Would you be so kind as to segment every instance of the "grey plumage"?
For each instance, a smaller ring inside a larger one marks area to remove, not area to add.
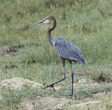
[[[62,57],[65,57],[63,58],[68,59],[74,61],[78,61],[83,64],[85,64],[86,63],[84,58],[79,48],[73,43],[69,41],[64,39],[65,38],[59,38],[61,37],[58,38],[55,40],[52,38],[50,42],[53,46],[55,46],[56,51],[58,54],[59,55]]]

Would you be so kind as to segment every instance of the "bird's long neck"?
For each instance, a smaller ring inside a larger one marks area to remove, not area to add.
[[[56,20],[53,16],[53,21],[51,22],[53,22],[51,27],[49,28],[47,32],[48,32],[47,36],[50,41],[52,39],[51,32],[51,31],[55,29],[56,25]]]

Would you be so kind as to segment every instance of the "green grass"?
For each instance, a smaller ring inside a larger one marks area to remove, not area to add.
[[[82,78],[90,79],[90,78],[100,83],[104,82],[112,82],[112,35],[111,31],[112,27],[112,0],[88,0],[69,0],[67,3],[67,0],[62,1],[58,0],[43,0],[45,1],[37,0],[19,0],[23,2],[20,2],[12,0],[8,1],[9,0],[1,0],[0,3],[0,46],[7,46],[6,48],[2,48],[0,51],[5,53],[5,55],[0,53],[0,74],[2,74],[0,77],[0,81],[6,79],[10,79],[14,77],[21,77],[29,79],[42,84],[47,85],[52,83],[62,78],[63,78],[63,72],[62,63],[60,58],[56,52],[54,47],[50,44],[47,38],[47,28],[52,24],[43,24],[35,25],[35,21],[36,22],[40,20],[49,15],[51,15],[55,17],[57,21],[57,25],[56,29],[51,33],[54,39],[61,37],[72,42],[77,45],[80,49],[85,59],[87,64],[83,65],[79,63],[73,63],[73,69],[74,73],[80,70],[86,70],[90,71],[86,73],[88,77],[78,76],[80,77],[74,77],[74,81],[77,81],[77,79],[84,79]],[[33,97],[33,95],[54,96],[62,96],[64,97],[71,92],[71,87],[67,88],[71,83],[71,78],[70,65],[68,61],[66,61],[66,66],[65,66],[67,73],[67,79],[56,86],[63,86],[58,92],[54,93],[54,91],[46,90],[44,95],[37,90],[25,87],[22,91],[6,90],[0,89],[2,92],[5,98],[0,104],[1,109],[15,109],[18,103],[22,102],[23,100],[27,99],[26,97],[30,95]],[[97,87],[95,88],[86,88],[86,90],[83,88],[79,89],[74,96],[75,97],[81,99],[81,96],[89,97],[96,92],[110,91],[111,87]],[[111,105],[107,104],[107,108],[111,109]],[[35,63],[31,62],[34,61]]]
[[[3,101],[0,101],[0,109],[6,109],[13,108],[11,109],[17,108],[17,104],[21,103],[20,102],[25,100],[25,99],[29,100],[32,95],[33,98],[34,95],[39,93],[41,93],[37,90],[39,89],[32,89],[27,86],[23,86],[25,87],[23,91],[23,88],[21,91],[17,90],[12,90],[12,91],[4,89],[2,92],[2,95],[5,96]],[[40,95],[42,94],[38,94]]]
[[[21,102],[25,100],[31,100],[36,99],[36,96],[40,96],[44,97],[51,96],[56,97],[63,96],[68,97],[67,94],[71,92],[68,92],[68,88],[65,88],[65,87],[56,92],[48,90],[47,91],[40,89],[35,88],[31,88],[25,85],[24,87],[25,88],[20,91],[18,90],[10,90],[12,91],[5,89],[1,92],[4,97],[4,100],[0,100],[0,109],[6,109],[13,108],[11,109],[17,108],[17,105]],[[89,87],[85,89],[85,87],[82,87],[75,91],[73,97],[75,97],[75,99],[79,99],[77,100],[89,97],[92,97],[92,93],[93,94],[100,92],[108,92],[112,90],[112,87],[110,86],[100,86],[98,87]]]

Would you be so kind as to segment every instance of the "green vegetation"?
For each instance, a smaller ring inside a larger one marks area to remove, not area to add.
[[[29,86],[24,86],[24,89],[20,90],[22,91],[16,90],[14,90],[10,91],[6,89],[3,90],[2,93],[5,97],[5,98],[2,102],[2,99],[0,102],[1,106],[0,104],[0,109],[2,108],[6,109],[13,108],[11,109],[16,108],[17,104],[18,104],[23,101],[26,100],[36,99],[36,96],[43,96],[43,97],[51,95],[55,97],[58,97],[64,95],[65,97],[67,93],[68,95],[67,90],[69,88],[65,88],[61,89],[62,90],[55,93],[53,93],[54,91],[47,90],[47,91],[37,89],[28,87]],[[86,89],[82,87],[83,88],[80,88],[74,93],[75,99],[81,99],[89,97],[92,97],[92,93],[93,94],[100,92],[107,92],[112,90],[112,87],[110,86],[101,86],[97,87],[87,87]]]
[[[62,37],[72,42],[78,46],[83,54],[87,64],[85,65],[78,63],[73,64],[73,70],[88,70],[89,72],[90,78],[98,82],[112,82],[112,30],[111,32],[112,26],[112,0],[62,0],[64,1],[56,0],[0,0],[0,60],[0,77],[1,75],[0,81],[5,79],[9,79],[15,77],[21,77],[29,79],[38,82],[42,84],[47,85],[62,78],[63,74],[62,64],[60,58],[57,54],[54,47],[50,44],[47,38],[47,28],[52,24],[43,24],[35,25],[36,22],[44,18],[49,15],[51,15],[55,17],[57,21],[57,27],[52,33],[53,38],[55,39],[59,37]],[[56,95],[66,96],[66,94],[69,94],[71,90],[70,88],[65,88],[66,84],[71,84],[70,68],[70,64],[66,60],[66,67],[67,73],[69,70],[69,75],[67,75],[67,79],[59,84],[56,84],[62,86],[61,90],[55,93],[48,90],[43,94],[38,94],[38,90],[34,91],[26,88],[20,92],[14,91],[10,91],[6,90],[6,92],[2,92],[5,98],[3,102],[0,102],[0,109],[12,109],[16,107],[18,103],[22,102],[23,97],[27,97],[28,94],[32,96],[37,93],[38,95],[49,96],[53,94]],[[83,87],[74,94],[77,99],[82,97],[80,96],[88,97],[97,92],[94,91],[100,92],[105,91],[110,91],[111,87],[95,87],[97,88],[86,89],[85,93]],[[5,103],[7,106],[11,105],[10,107],[4,108]],[[13,96],[15,98],[17,93],[17,100],[14,100]],[[78,78],[81,79],[80,77],[76,77],[73,79],[77,80]],[[30,90],[31,94],[25,91]],[[112,107],[111,104],[107,107],[107,108]],[[10,102],[10,98],[12,98]],[[21,93],[25,92],[24,94]]]
[[[46,31],[47,25],[43,24],[39,25],[35,25],[35,22],[49,15],[49,13],[55,17],[56,17],[57,21],[57,28],[52,34],[55,39],[58,37],[62,37],[75,43],[81,50],[87,62],[87,64],[92,64],[106,62],[110,62],[112,59],[111,52],[111,47],[112,47],[111,43],[112,39],[111,34],[111,20],[112,22],[111,14],[112,16],[111,9],[112,11],[111,5],[111,1],[106,2],[104,7],[103,5],[103,1],[96,2],[95,0],[92,0],[88,2],[87,0],[80,2],[78,0],[74,3],[72,0],[68,2],[68,6],[66,0],[64,2],[58,1],[58,4],[56,0],[52,1],[45,1],[43,2],[35,0],[31,1],[25,1],[19,0],[20,2],[21,3],[10,1],[7,5],[6,3],[1,1],[1,10],[0,15],[1,13],[0,22],[1,26],[0,29],[1,33],[0,34],[0,45],[6,45],[14,47],[19,45],[28,46],[27,48],[32,45],[36,45],[37,43],[38,49],[37,48],[38,55],[34,53],[34,56],[39,63],[46,64],[53,62],[54,62],[54,56],[55,58],[57,63],[59,63],[60,59],[56,53],[47,40],[46,35]],[[57,14],[57,12],[61,12]],[[41,3],[41,8],[40,6]],[[41,49],[42,51],[39,50]]]

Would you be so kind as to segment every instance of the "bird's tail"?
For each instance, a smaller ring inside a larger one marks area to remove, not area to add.
[[[86,63],[85,59],[84,61],[78,61],[82,64],[86,64]]]
[[[86,64],[86,62],[82,54],[80,57],[79,63],[80,62],[82,64]]]

